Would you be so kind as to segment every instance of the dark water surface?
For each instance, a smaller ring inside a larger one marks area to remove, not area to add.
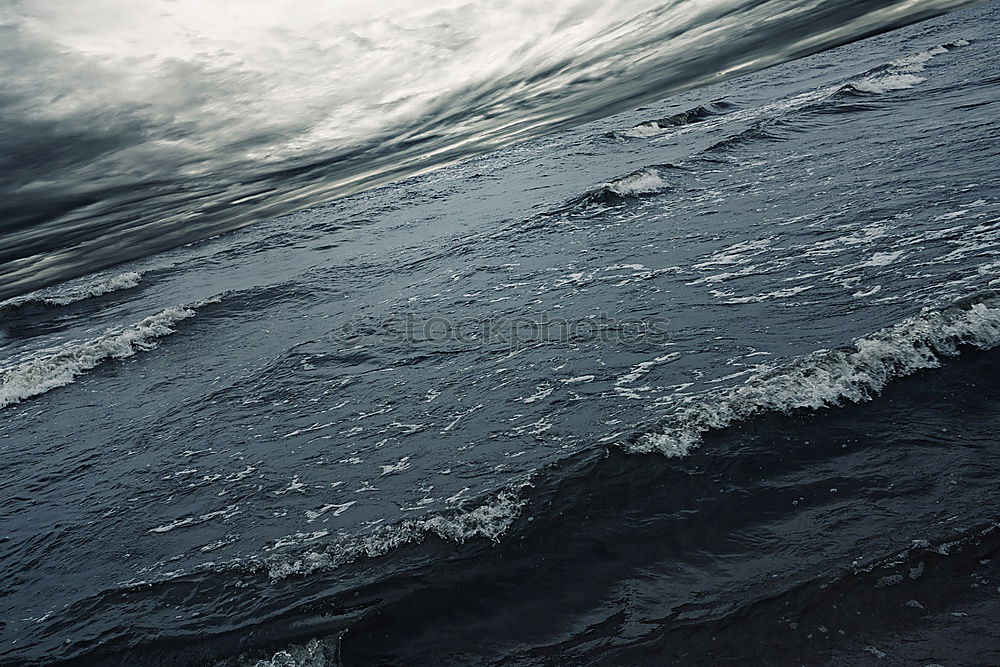
[[[5,664],[319,665],[334,664],[993,664],[1000,663],[997,405],[1000,398],[1000,232],[997,2],[990,2],[291,215],[0,303],[0,568],[0,660]]]

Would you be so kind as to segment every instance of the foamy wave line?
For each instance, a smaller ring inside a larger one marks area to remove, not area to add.
[[[863,79],[848,85],[850,89],[864,93],[879,94],[912,88],[926,80],[927,78],[907,73],[899,73],[897,74],[890,74]]]
[[[140,283],[142,276],[140,272],[130,271],[61,292],[41,293],[10,299],[0,304],[0,312],[7,312],[19,310],[27,306],[37,306],[60,307],[113,292],[136,287]]]
[[[801,408],[817,409],[838,405],[846,401],[857,403],[869,400],[878,395],[890,380],[940,365],[943,358],[957,356],[964,344],[987,350],[1000,344],[1000,296],[994,293],[977,299],[964,301],[942,310],[926,310],[918,315],[859,339],[848,347],[814,352],[785,365],[777,366],[752,376],[741,386],[693,397],[654,431],[621,446],[631,453],[660,453],[670,457],[684,456],[700,444],[703,434],[766,412],[787,412]]]
[[[192,306],[179,306],[168,308],[127,328],[109,332],[88,341],[72,345],[51,355],[28,360],[11,368],[0,370],[0,409],[72,383],[76,377],[96,367],[110,358],[120,359],[132,356],[138,352],[155,349],[157,339],[174,333],[173,324],[194,316],[196,308],[218,301],[213,299],[200,301]]]
[[[369,533],[331,545],[322,545],[312,550],[292,556],[278,556],[249,563],[252,569],[263,569],[275,580],[338,568],[362,557],[378,557],[408,543],[418,543],[430,535],[461,544],[473,538],[486,539],[497,542],[511,527],[528,501],[522,491],[532,485],[526,479],[504,489],[481,505],[469,510],[417,519],[406,520],[399,523],[380,527]]]
[[[957,40],[948,44],[937,46],[896,60],[888,64],[865,73],[861,79],[850,82],[841,88],[842,91],[854,91],[872,94],[879,94],[912,88],[925,81],[925,77],[916,75],[924,70],[926,64],[937,56],[970,44],[965,40]]]

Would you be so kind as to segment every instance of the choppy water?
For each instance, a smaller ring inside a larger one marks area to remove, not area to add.
[[[1000,232],[997,2],[990,2],[804,59],[688,92],[658,103],[0,303],[0,533],[0,658],[6,664],[484,664],[714,664],[745,660],[775,664],[991,664],[1000,660],[997,632],[997,440]]]

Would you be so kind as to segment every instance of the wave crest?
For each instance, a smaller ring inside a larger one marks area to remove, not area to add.
[[[865,72],[861,77],[842,86],[833,96],[877,95],[911,88],[925,81],[925,77],[917,75],[925,69],[925,65],[937,56],[968,45],[968,41],[962,39],[934,47],[896,60]]]
[[[596,207],[619,206],[631,199],[654,196],[670,191],[673,187],[666,177],[667,171],[682,172],[681,168],[674,165],[666,164],[646,167],[592,188],[583,194],[570,200],[560,208],[550,212],[546,215],[556,215],[573,212],[577,212]]]
[[[157,339],[174,333],[173,324],[196,315],[194,309],[210,301],[202,301],[192,306],[178,306],[168,308],[144,319],[131,327],[109,332],[88,341],[71,345],[51,355],[27,360],[20,364],[0,371],[0,409],[73,382],[77,376],[96,367],[107,359],[122,359],[155,348]]]
[[[630,129],[611,133],[614,137],[629,138],[643,138],[657,135],[668,129],[680,127],[704,121],[726,113],[735,108],[735,105],[725,101],[719,100],[711,103],[707,106],[703,105],[661,118],[645,121],[634,126]]]
[[[957,356],[964,344],[987,350],[1000,344],[1000,295],[991,293],[983,297],[974,297],[942,310],[930,310],[856,340],[852,345],[834,350],[821,350],[757,374],[740,386],[695,397],[659,426],[656,432],[644,434],[621,446],[630,453],[660,453],[669,457],[683,456],[699,445],[703,434],[767,412],[788,412],[799,409],[817,409],[838,405],[845,401],[859,403],[877,396],[890,380],[940,365],[942,358]]]
[[[321,545],[312,550],[292,556],[275,556],[264,561],[251,564],[252,569],[264,569],[272,579],[276,580],[339,568],[361,557],[379,557],[405,544],[420,542],[430,535],[461,544],[473,538],[487,539],[496,542],[508,531],[528,501],[523,490],[532,486],[530,481],[520,481],[502,490],[482,504],[472,509],[411,520],[380,527],[369,533],[328,545]]]
[[[60,292],[38,293],[8,300],[0,304],[0,313],[15,313],[30,307],[62,307],[88,299],[114,292],[133,288],[138,286],[143,274],[133,271],[129,271]]]

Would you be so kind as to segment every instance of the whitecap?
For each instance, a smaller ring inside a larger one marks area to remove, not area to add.
[[[13,311],[32,305],[55,307],[66,306],[81,301],[117,291],[134,288],[140,284],[142,273],[131,271],[100,279],[80,286],[71,287],[61,290],[46,290],[0,302],[0,312]]]
[[[96,367],[106,360],[128,358],[139,352],[154,349],[157,345],[157,339],[175,333],[173,326],[178,322],[195,316],[195,308],[209,302],[203,300],[192,307],[182,306],[170,307],[127,328],[110,331],[88,341],[73,343],[54,353],[26,360],[15,366],[0,370],[0,408],[8,406],[72,383],[76,377]]]
[[[925,310],[920,314],[856,340],[852,345],[832,350],[820,350],[783,365],[770,367],[755,374],[739,386],[691,396],[654,431],[622,445],[624,450],[635,453],[661,453],[667,456],[684,456],[700,444],[702,434],[766,412],[787,412],[797,409],[819,409],[845,402],[864,402],[879,394],[890,380],[940,365],[942,357],[956,356],[962,344],[989,350],[1000,342],[1000,297],[992,295],[975,301],[967,301],[942,310]]]

